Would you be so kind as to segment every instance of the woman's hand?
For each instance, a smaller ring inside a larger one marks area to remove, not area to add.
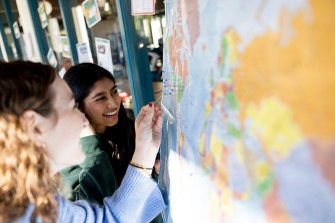
[[[161,141],[162,131],[162,112],[160,108],[153,105],[153,103],[149,103],[149,104],[143,107],[142,108],[135,122],[136,140],[136,148],[132,160],[132,162],[147,168],[152,168],[154,165],[156,156],[158,152]]]

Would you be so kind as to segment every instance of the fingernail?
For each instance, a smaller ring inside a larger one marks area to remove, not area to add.
[[[147,104],[151,107],[152,107],[152,103],[150,102]]]

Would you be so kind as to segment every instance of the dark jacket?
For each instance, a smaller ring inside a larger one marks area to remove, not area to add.
[[[126,117],[126,113],[125,115],[123,110],[121,114],[121,110],[120,108],[119,121],[115,126],[111,127],[107,127],[103,134],[100,135],[101,139],[101,143],[102,145],[101,149],[106,152],[111,163],[117,180],[119,186],[123,178],[134,153],[135,147],[135,131],[134,122]],[[121,118],[123,115],[125,117]]]
[[[102,205],[104,197],[108,197],[112,195],[117,188],[117,183],[114,172],[107,155],[105,152],[100,150],[100,139],[99,135],[95,135],[86,137],[80,139],[83,146],[84,153],[86,154],[86,158],[84,162],[78,165],[67,168],[60,171],[61,183],[59,189],[61,194],[70,201],[83,200]]]

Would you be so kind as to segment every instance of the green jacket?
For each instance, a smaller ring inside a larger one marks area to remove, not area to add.
[[[71,201],[84,200],[101,205],[103,204],[103,198],[111,196],[117,188],[117,183],[113,169],[106,153],[100,150],[100,139],[99,135],[92,135],[80,139],[82,144],[84,153],[86,154],[86,158],[84,162],[78,165],[67,168],[60,171],[61,183],[59,189],[60,194]]]

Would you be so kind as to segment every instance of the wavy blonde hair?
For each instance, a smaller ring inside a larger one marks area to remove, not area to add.
[[[0,166],[0,222],[11,222],[19,218],[25,214],[29,205],[33,205],[33,212],[31,217],[31,221],[35,221],[38,216],[43,222],[56,222],[57,216],[57,203],[55,199],[56,188],[52,183],[48,162],[48,158],[43,148],[38,148],[27,132],[27,125],[21,117],[26,110],[33,110],[46,117],[47,117],[53,112],[53,94],[49,90],[52,83],[55,78],[55,72],[50,66],[37,63],[17,61],[8,63],[0,62]]]
[[[25,131],[25,128],[17,117],[8,115],[9,116],[0,116],[0,152],[2,159],[0,159],[0,222],[10,221],[19,217],[24,214],[29,204],[34,205],[34,210],[32,218],[39,217],[45,222],[53,222],[56,218],[56,202],[54,196],[55,189],[51,182],[51,178],[48,165],[47,158],[42,149],[37,147]]]

